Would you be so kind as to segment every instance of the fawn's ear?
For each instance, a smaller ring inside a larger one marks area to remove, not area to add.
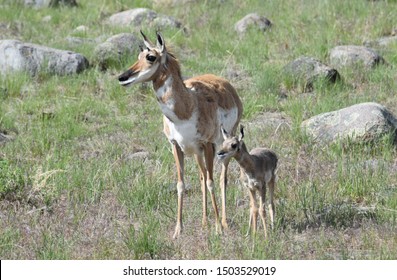
[[[240,125],[240,130],[239,141],[241,141],[244,137],[244,126],[242,125]]]
[[[225,141],[228,137],[229,139],[229,135],[228,132],[224,129],[223,125],[221,125],[221,130],[223,138]]]

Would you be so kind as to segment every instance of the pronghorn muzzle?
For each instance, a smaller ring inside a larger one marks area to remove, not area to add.
[[[131,77],[136,74],[133,70],[130,69],[128,70],[123,73],[119,75],[118,79],[120,84],[124,86],[126,86],[131,83],[129,82],[128,82]]]

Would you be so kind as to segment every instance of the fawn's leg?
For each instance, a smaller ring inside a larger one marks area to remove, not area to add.
[[[252,234],[254,235],[256,234],[257,226],[257,220],[258,208],[256,204],[256,191],[250,188],[249,190],[250,204],[250,209],[249,228],[247,234],[248,236],[251,229]]]
[[[259,201],[259,214],[261,218],[263,224],[265,236],[265,240],[267,237],[266,220],[265,202],[266,196],[266,186],[265,184],[260,188],[259,189],[260,196]]]
[[[227,221],[226,218],[226,196],[227,176],[227,171],[229,163],[230,160],[226,160],[222,162],[222,168],[220,180],[221,193],[222,207],[222,222],[221,222],[224,229],[227,229],[228,227]]]
[[[275,211],[274,198],[275,182],[275,178],[274,174],[271,180],[270,180],[268,184],[269,192],[269,199],[268,206],[271,222],[271,226],[273,230],[274,227],[274,219]]]

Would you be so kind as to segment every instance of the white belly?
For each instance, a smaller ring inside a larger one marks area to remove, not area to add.
[[[197,115],[195,112],[190,119],[175,122],[171,122],[169,119],[165,118],[167,124],[169,128],[169,134],[168,138],[170,142],[177,142],[179,146],[186,155],[196,154],[200,152],[200,148],[198,145],[198,139],[200,139],[199,135],[197,131]]]

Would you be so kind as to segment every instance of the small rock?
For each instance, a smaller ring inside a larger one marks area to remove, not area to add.
[[[284,72],[288,78],[292,80],[294,84],[303,84],[304,90],[312,90],[313,82],[317,80],[322,79],[333,83],[340,79],[340,76],[337,70],[328,66],[324,64],[318,60],[310,57],[302,56],[288,64],[284,68]]]
[[[128,154],[126,155],[126,159],[129,160],[139,160],[143,161],[149,158],[150,157],[150,153],[146,151],[139,151],[134,153]]]
[[[123,27],[128,26],[136,27],[138,29],[142,28],[142,26],[147,26],[151,28],[155,28],[162,29],[166,27],[177,28],[182,28],[182,23],[172,17],[164,15],[159,14],[152,10],[145,8],[137,8],[118,13],[113,15],[107,20],[108,24],[115,26]]]
[[[338,46],[334,48],[330,51],[330,59],[331,65],[336,68],[347,67],[363,67],[367,69],[370,69],[378,65],[378,64],[385,63],[383,57],[378,54],[375,50],[361,46],[357,46],[349,45],[347,46]]]
[[[89,27],[83,25],[79,25],[81,26],[76,27],[73,32],[83,33],[88,32],[89,28]]]
[[[364,42],[364,45],[368,47],[379,48],[384,48],[394,44],[397,44],[397,35],[393,35],[395,36],[388,36],[380,38],[374,41],[368,41]]]
[[[122,57],[128,55],[132,55],[138,52],[139,46],[141,40],[134,35],[130,33],[122,33],[111,37],[104,42],[100,44],[95,48],[94,53],[94,58],[97,64],[100,66],[102,70],[105,70],[111,65],[119,63],[122,63]]]
[[[252,13],[247,15],[235,24],[235,28],[236,32],[242,35],[246,33],[249,27],[254,25],[258,27],[260,31],[264,32],[270,28],[272,24],[270,20],[267,19],[267,18],[256,13]]]
[[[77,4],[76,0],[25,0],[24,2],[25,6],[28,6],[36,8],[55,7],[60,6],[58,5],[72,6],[70,7],[77,6]]]
[[[52,16],[50,15],[48,15],[42,18],[42,22],[47,23],[51,21],[52,20]]]

